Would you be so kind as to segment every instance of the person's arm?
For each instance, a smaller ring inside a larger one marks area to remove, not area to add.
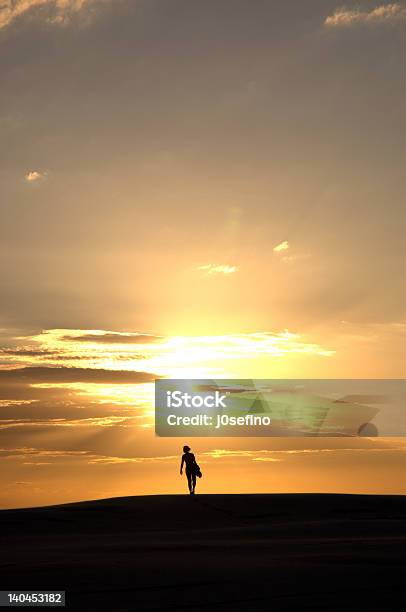
[[[180,473],[182,476],[183,472],[183,465],[185,461],[184,456],[182,456],[182,459],[180,469]]]

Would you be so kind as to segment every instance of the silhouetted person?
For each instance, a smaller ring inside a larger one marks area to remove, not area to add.
[[[186,475],[187,477],[189,490],[191,495],[195,493],[196,481],[196,468],[197,466],[194,454],[190,452],[192,450],[187,446],[183,447],[184,454],[182,455],[182,459],[180,469],[180,474],[183,475],[183,465],[186,464]]]

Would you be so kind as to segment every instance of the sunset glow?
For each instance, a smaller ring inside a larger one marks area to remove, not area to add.
[[[18,0],[0,3],[1,84],[0,245],[0,452],[7,469],[2,471],[0,506],[42,504],[118,494],[180,492],[177,457],[187,440],[154,435],[154,381],[159,378],[352,379],[403,379],[406,371],[406,285],[404,281],[406,188],[404,178],[406,7],[400,2],[362,2],[353,7],[337,2],[220,2],[128,0]],[[229,491],[406,491],[401,475],[406,459],[402,440],[222,438],[193,440],[207,468],[206,492],[219,491],[226,481]]]

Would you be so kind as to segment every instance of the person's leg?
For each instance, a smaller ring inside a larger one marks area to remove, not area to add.
[[[192,477],[193,481],[193,493],[195,492],[196,482],[196,475],[194,472]]]
[[[191,472],[188,471],[186,472],[188,483],[189,492],[192,493],[192,476]]]

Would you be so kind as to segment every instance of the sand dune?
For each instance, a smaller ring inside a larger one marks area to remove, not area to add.
[[[0,565],[1,589],[65,589],[68,608],[74,610],[211,610],[240,611],[378,609],[394,609],[396,600],[404,591],[404,567],[406,559],[406,496],[293,495],[219,495],[126,497],[31,509],[5,510],[0,512],[2,550]]]

